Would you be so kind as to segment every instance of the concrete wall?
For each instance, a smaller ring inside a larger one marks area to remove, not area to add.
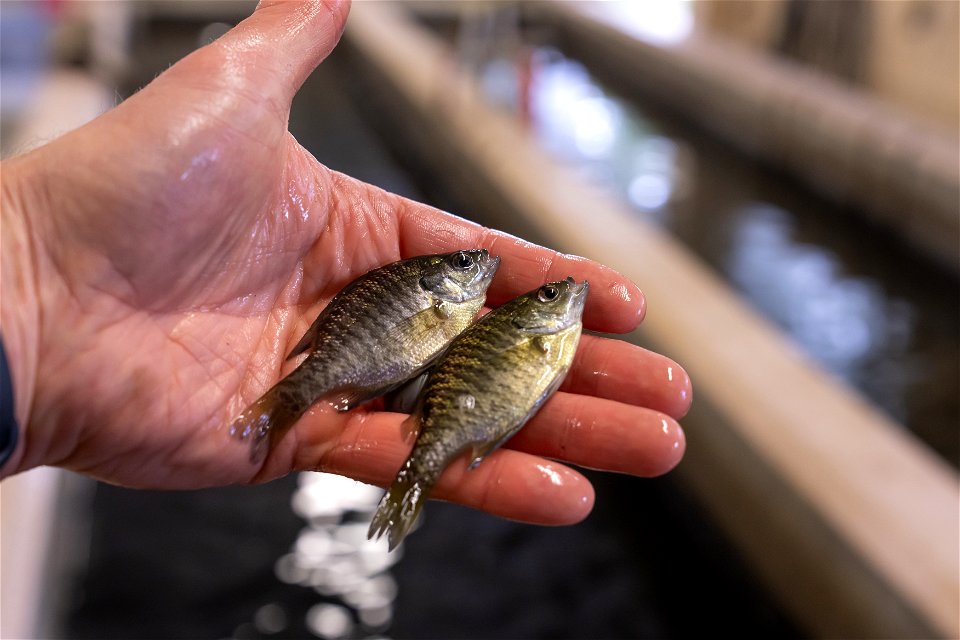
[[[788,29],[804,31],[802,38],[808,60],[829,59],[831,56],[818,56],[810,49],[836,47],[828,34],[837,32],[851,35],[844,46],[864,50],[850,52],[858,61],[857,83],[928,123],[956,132],[960,131],[960,3],[953,1],[923,0],[901,0],[894,2],[867,2],[860,0],[859,11],[840,11],[840,3],[805,3],[797,5],[795,0],[732,0],[721,2],[695,2],[694,6],[697,28],[733,39],[749,46],[774,51],[784,50]],[[834,25],[832,29],[824,29],[824,21],[832,18],[867,23]]]

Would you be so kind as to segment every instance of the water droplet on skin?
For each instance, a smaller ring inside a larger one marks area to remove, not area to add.
[[[661,415],[660,418],[661,425],[660,430],[668,439],[663,443],[664,447],[664,452],[682,450],[685,444],[685,437],[682,428],[668,417]],[[664,468],[662,472],[665,472],[676,465],[680,461],[680,456],[675,456],[671,455],[666,457],[669,459],[669,466]]]
[[[180,180],[185,182],[191,178],[193,174],[204,169],[209,166],[213,165],[220,157],[220,149],[216,148],[206,149],[197,154],[191,159],[190,164],[180,175]]]
[[[544,476],[549,479],[552,484],[556,486],[563,486],[563,479],[560,473],[555,470],[548,465],[538,464],[537,467]]]
[[[626,304],[633,302],[633,297],[631,294],[629,287],[622,283],[614,283],[610,289],[610,294],[620,301]]]
[[[600,395],[602,389],[606,388],[607,380],[610,374],[606,371],[600,369],[591,371],[592,382],[594,393]]]
[[[689,378],[683,370],[678,367],[676,371],[674,366],[667,366],[666,371],[667,381],[676,385],[677,389],[677,396],[681,402],[686,403],[690,394],[690,383]]]
[[[470,410],[474,409],[476,401],[474,396],[470,394],[462,394],[457,397],[457,406],[461,408],[461,409]]]

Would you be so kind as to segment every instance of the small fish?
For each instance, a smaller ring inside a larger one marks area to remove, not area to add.
[[[510,438],[528,421],[559,386],[570,367],[580,338],[582,313],[589,283],[578,284],[571,278],[550,283],[506,303],[482,318],[455,340],[429,373],[407,426],[419,431],[413,450],[380,503],[367,535],[371,538],[387,533],[391,550],[395,548],[410,530],[443,469],[462,452],[471,450],[471,469]]]
[[[278,443],[297,420],[319,399],[324,398],[339,411],[346,411],[364,401],[391,390],[423,371],[474,319],[484,303],[487,290],[499,265],[500,258],[480,249],[458,251],[450,254],[422,256],[396,262],[371,271],[351,282],[333,298],[287,357],[291,358],[311,349],[310,354],[302,363],[245,410],[231,425],[230,434],[240,440],[251,439],[251,461],[258,462]]]

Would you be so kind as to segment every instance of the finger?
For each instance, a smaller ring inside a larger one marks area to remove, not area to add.
[[[583,475],[560,463],[545,460],[541,457],[509,449],[502,449],[492,454],[473,470],[468,469],[469,461],[466,455],[460,457],[445,470],[434,494],[435,498],[454,502],[513,520],[542,525],[562,525],[578,523],[592,511],[595,498],[593,487]]]
[[[550,525],[571,524],[582,520],[593,507],[594,493],[589,481],[573,469],[528,453],[502,449],[494,453],[473,470],[469,470],[467,456],[460,456],[444,471],[431,497],[455,502],[513,520]],[[296,443],[282,443],[295,452],[294,468],[319,470],[348,476],[364,482],[385,487],[391,483],[409,453],[410,444],[403,441],[401,425],[406,416],[387,412],[356,412],[335,416],[323,410],[320,415],[309,415],[298,425]],[[325,441],[325,436],[339,430],[340,436]],[[281,458],[291,452],[277,451]]]
[[[403,257],[450,251],[466,247],[483,247],[502,258],[501,265],[488,295],[489,304],[496,305],[533,289],[547,282],[572,277],[590,282],[590,291],[584,314],[584,325],[597,331],[623,333],[633,330],[642,319],[645,308],[644,296],[637,286],[616,271],[590,260],[553,251],[423,205],[406,201],[400,220],[400,247]]]
[[[663,412],[676,419],[683,417],[689,409],[692,399],[692,387],[689,377],[682,367],[669,358],[626,342],[588,335],[583,335],[570,371],[561,388],[566,391],[591,396],[595,396]]]
[[[584,467],[645,477],[654,477],[668,472],[678,464],[685,450],[685,437],[682,428],[670,417],[661,412],[594,397],[558,392],[549,400],[532,420],[507,444],[510,448],[545,457],[557,459]]]

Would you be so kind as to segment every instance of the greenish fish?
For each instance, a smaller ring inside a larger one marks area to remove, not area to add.
[[[413,450],[380,503],[369,530],[368,537],[387,535],[391,551],[406,536],[443,469],[462,452],[471,450],[471,470],[511,437],[529,420],[560,385],[573,360],[582,329],[582,313],[589,283],[578,284],[571,278],[551,283],[508,302],[486,315],[457,338],[429,372],[409,423],[412,430],[420,427]]]
[[[421,256],[396,262],[371,271],[351,282],[331,300],[287,358],[312,351],[302,363],[245,410],[231,425],[230,434],[237,439],[251,441],[251,461],[260,461],[316,400],[325,399],[339,411],[346,411],[360,403],[391,390],[419,374],[473,321],[485,301],[486,293],[501,259],[479,248],[440,255]]]

